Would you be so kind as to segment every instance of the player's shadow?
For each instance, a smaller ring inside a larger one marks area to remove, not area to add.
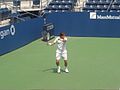
[[[52,73],[56,73],[57,72],[57,68],[51,68],[43,70],[43,72],[47,72],[51,71]]]
[[[57,71],[57,69],[55,68],[48,68],[50,69],[46,69],[42,71],[45,72],[52,71],[52,73],[56,73]]]
[[[43,70],[43,72],[46,72],[51,71],[53,73],[57,73],[57,68],[51,68]],[[61,69],[61,72],[63,72],[65,71]]]

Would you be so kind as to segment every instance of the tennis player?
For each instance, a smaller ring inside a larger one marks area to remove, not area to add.
[[[60,73],[61,71],[60,65],[59,62],[62,57],[64,59],[65,71],[67,74],[69,71],[67,67],[67,63],[68,65],[67,60],[67,51],[66,47],[67,37],[66,38],[65,33],[60,33],[59,37],[56,38],[52,43],[48,43],[50,46],[56,44],[57,44],[56,57],[57,73]]]

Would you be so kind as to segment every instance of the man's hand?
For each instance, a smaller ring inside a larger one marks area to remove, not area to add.
[[[52,44],[53,43],[49,43],[47,44],[51,46]]]
[[[54,42],[52,43],[48,43],[49,46],[51,46],[55,44]]]
[[[62,41],[64,42],[68,41],[67,40],[66,41],[63,37]]]

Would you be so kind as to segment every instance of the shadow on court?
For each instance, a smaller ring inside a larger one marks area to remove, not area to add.
[[[51,68],[47,69],[41,71],[46,72],[52,71],[50,72],[54,73],[57,73],[57,68]],[[62,70],[61,68],[61,72],[64,72],[63,68]]]

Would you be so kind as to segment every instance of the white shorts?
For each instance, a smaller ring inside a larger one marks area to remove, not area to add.
[[[60,60],[62,58],[65,60],[67,60],[67,52],[56,52],[56,60]]]

